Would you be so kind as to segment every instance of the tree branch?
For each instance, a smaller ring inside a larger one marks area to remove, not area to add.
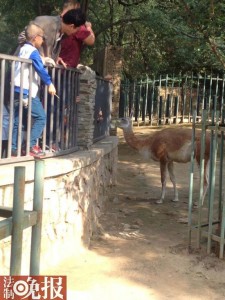
[[[101,27],[101,29],[99,31],[95,32],[96,37],[97,36],[99,35],[110,28],[114,26],[116,26],[130,23],[131,22],[140,21],[144,19],[142,18],[130,18],[132,19],[127,19],[119,20],[115,22],[107,24],[103,27]]]
[[[210,38],[209,37],[208,42],[212,51],[217,58],[223,66],[225,69],[225,62],[221,54],[219,53],[218,48],[214,41],[212,41],[214,40]]]

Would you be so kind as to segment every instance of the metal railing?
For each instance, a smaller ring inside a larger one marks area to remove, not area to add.
[[[112,90],[112,86],[108,81],[103,79],[99,77],[96,77],[97,81],[96,97],[95,102],[94,123],[94,134],[93,139],[95,143],[99,140],[100,140],[109,135],[110,126],[111,118],[111,108]]]
[[[153,78],[146,77],[142,80],[130,82],[129,80],[124,80],[121,85],[120,108],[120,116],[128,116],[133,110],[136,123],[137,122],[142,122],[148,125],[160,125],[176,123],[191,122],[193,115],[193,111],[196,110],[197,112],[196,120],[200,122],[203,109],[208,110],[208,117],[211,118],[213,108],[214,98],[217,98],[217,108],[221,113],[224,103],[224,95],[225,77],[214,76],[205,74],[201,75],[199,74],[195,76],[192,74],[191,76],[185,75],[173,76],[171,77],[167,75]]]
[[[58,97],[49,95],[47,91],[47,87],[40,82],[40,89],[39,96],[43,105],[47,118],[47,122],[41,137],[37,142],[45,152],[45,157],[48,157],[70,153],[78,150],[78,104],[76,100],[79,93],[81,72],[77,69],[69,68],[65,69],[59,66],[52,68],[47,68],[49,73],[56,88]],[[33,159],[29,154],[30,148],[30,134],[32,125],[31,108],[30,104],[32,100],[30,95],[28,102],[28,107],[24,108],[22,102],[22,93],[19,97],[19,117],[18,140],[18,147],[17,156],[13,157],[11,154],[12,136],[14,120],[14,71],[16,62],[21,62],[21,78],[23,75],[24,67],[29,65],[29,75],[30,87],[32,81],[33,69],[31,60],[23,59],[13,56],[0,54],[0,139],[3,141],[0,144],[0,154],[1,152],[0,164],[10,163],[16,161],[21,161]],[[94,125],[93,143],[103,138],[109,134],[112,93],[112,86],[108,81],[96,76],[97,88],[95,97],[94,120]],[[7,132],[7,140],[3,136],[3,132]],[[21,80],[21,88],[24,84]]]
[[[47,123],[41,138],[37,141],[42,148],[49,154],[53,154],[55,151],[54,147],[59,148],[62,150],[74,150],[76,148],[77,116],[77,104],[75,100],[79,90],[79,71],[75,69],[63,69],[60,67],[56,67],[48,70],[51,75],[53,83],[56,87],[58,97],[48,95],[47,88],[40,82],[40,89],[39,96],[47,116]],[[21,79],[23,76],[25,66],[29,65],[29,85],[31,86],[33,73],[33,69],[31,60],[23,59],[17,57],[0,54],[1,68],[0,114],[0,119],[1,129],[4,125],[3,104],[8,112],[8,142],[4,157],[4,161],[13,159],[11,155],[12,136],[14,119],[13,115],[14,111],[14,90],[15,62],[21,62]],[[30,144],[30,134],[32,125],[31,108],[31,94],[28,99],[28,106],[24,108],[22,100],[23,96],[20,92],[19,99],[19,124],[18,131],[17,160],[25,155],[27,160],[29,158]],[[21,91],[24,85],[23,80],[21,80]],[[2,141],[2,130],[0,130],[0,137]],[[0,144],[0,152],[2,152],[2,144]]]

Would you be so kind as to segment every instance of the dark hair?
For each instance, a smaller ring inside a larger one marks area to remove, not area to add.
[[[78,27],[84,24],[85,24],[86,20],[86,16],[85,15],[82,11],[81,9],[71,9],[64,14],[62,18],[63,23],[68,24],[72,24],[76,27]]]

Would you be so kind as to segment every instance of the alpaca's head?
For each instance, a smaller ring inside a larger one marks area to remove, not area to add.
[[[124,118],[118,118],[116,121],[116,126],[124,130],[131,129],[132,127],[132,118],[126,117],[122,117]]]

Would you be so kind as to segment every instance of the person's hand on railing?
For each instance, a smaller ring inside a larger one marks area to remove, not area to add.
[[[56,94],[56,90],[54,85],[52,83],[48,86],[48,90],[49,94],[54,95]]]
[[[46,66],[53,67],[57,66],[56,65],[55,61],[51,58],[49,57],[45,57],[41,56],[43,64]]]
[[[61,57],[58,57],[56,61],[57,65],[58,64],[64,65],[62,66],[66,69],[67,68],[67,64],[65,63]]]

